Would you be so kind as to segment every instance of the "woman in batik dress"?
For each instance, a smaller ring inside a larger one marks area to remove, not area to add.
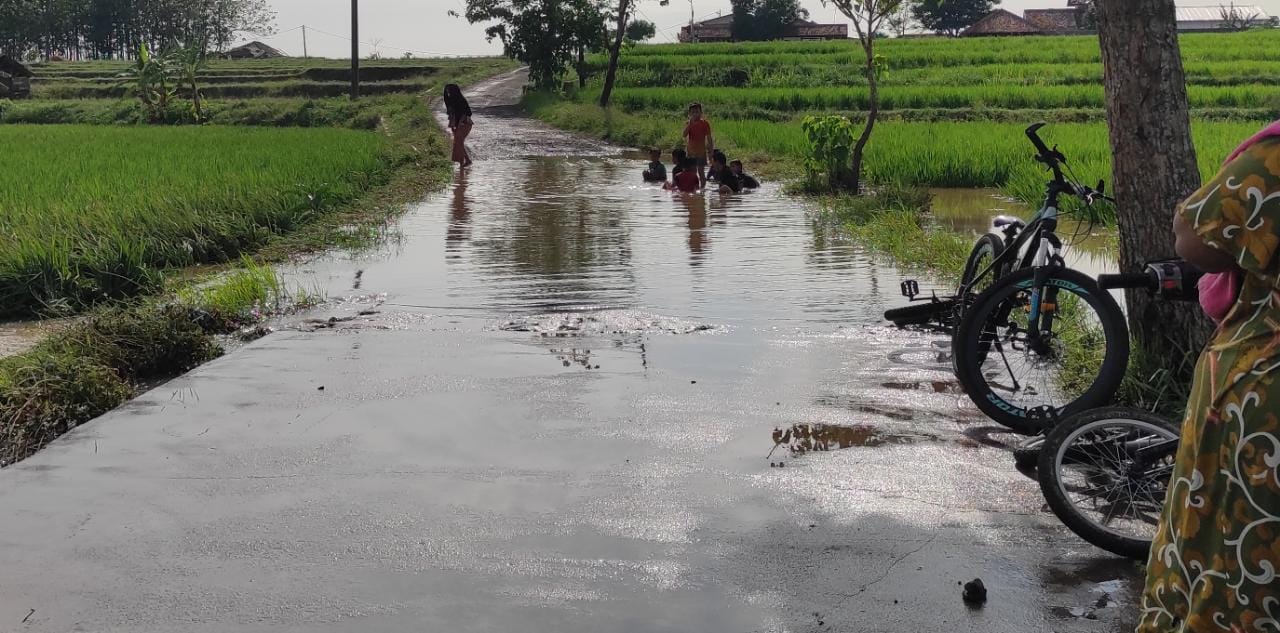
[[[1241,146],[1216,177],[1187,199],[1176,213],[1177,250],[1180,256],[1225,280],[1214,293],[1230,290],[1216,319],[1220,327],[1199,358],[1175,464],[1157,534],[1151,549],[1138,633],[1222,632],[1227,633],[1280,633],[1280,415],[1280,121]]]

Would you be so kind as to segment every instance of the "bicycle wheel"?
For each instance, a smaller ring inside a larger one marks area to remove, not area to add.
[[[1177,447],[1166,440],[1176,440],[1179,434],[1173,423],[1150,413],[1118,407],[1108,407],[1078,414],[1062,422],[1049,433],[1044,443],[1037,468],[1039,484],[1050,508],[1066,526],[1089,543],[1118,555],[1145,560],[1157,528]],[[1135,450],[1161,444],[1137,463]]]
[[[973,248],[966,263],[961,279],[960,288],[962,292],[967,288],[970,295],[977,295],[1003,276],[1009,267],[1007,263],[1003,263],[999,266],[987,270],[1003,252],[1005,248],[1004,240],[997,234],[985,233],[977,242]]]
[[[1100,290],[1092,279],[1077,271],[1057,267],[1044,271],[1043,286],[1036,286],[1036,268],[1012,272],[979,295],[964,315],[952,338],[956,375],[970,399],[990,418],[1018,433],[1033,434],[1044,430],[1045,423],[1109,402],[1122,380],[1129,354],[1128,332],[1121,310],[1109,293]],[[1041,315],[1038,335],[1032,336],[1029,330],[1033,308]]]

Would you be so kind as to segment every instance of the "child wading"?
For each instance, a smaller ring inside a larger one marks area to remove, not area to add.
[[[688,107],[688,115],[689,119],[682,136],[686,141],[686,148],[689,158],[696,162],[700,184],[705,187],[707,181],[706,172],[710,154],[714,149],[714,141],[710,123],[703,116],[703,108],[700,103],[694,102]]]
[[[760,187],[758,180],[748,174],[744,170],[743,163],[739,160],[735,160],[729,163],[730,170],[740,183],[743,189],[755,189]]]
[[[667,170],[661,159],[661,150],[654,148],[649,151],[651,161],[647,170],[643,172],[643,180],[647,182],[665,182],[667,178]]]

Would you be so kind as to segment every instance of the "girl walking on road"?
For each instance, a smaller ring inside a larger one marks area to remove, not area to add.
[[[1199,358],[1175,464],[1157,533],[1151,549],[1138,633],[1260,633],[1280,630],[1280,436],[1280,256],[1280,125],[1279,121],[1238,148],[1219,173],[1181,205],[1174,219],[1178,255],[1212,274],[1201,282],[1201,304],[1220,327]]]
[[[459,86],[451,83],[444,87],[444,100],[446,107],[448,119],[448,126],[453,136],[452,161],[458,163],[463,167],[471,166],[472,161],[465,146],[465,141],[473,127],[471,108],[462,93]]]

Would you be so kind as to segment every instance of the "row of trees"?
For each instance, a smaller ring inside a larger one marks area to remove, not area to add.
[[[640,0],[467,0],[463,17],[471,23],[492,23],[485,29],[488,39],[502,41],[506,55],[530,66],[530,78],[536,87],[544,89],[558,88],[567,68],[574,68],[580,85],[585,85],[588,78],[587,54],[607,52],[611,55],[601,102],[607,105],[616,73],[617,59],[624,45],[652,38],[656,33],[656,27],[652,23],[634,18]],[[659,0],[660,5],[667,5],[670,0]],[[460,16],[451,10],[450,15]]]
[[[267,0],[0,0],[0,52],[23,59],[61,57],[67,59],[134,59],[141,45],[155,50],[175,41],[188,42],[204,41],[212,50],[222,50],[230,46],[239,33],[270,34],[275,14],[269,9]]]

